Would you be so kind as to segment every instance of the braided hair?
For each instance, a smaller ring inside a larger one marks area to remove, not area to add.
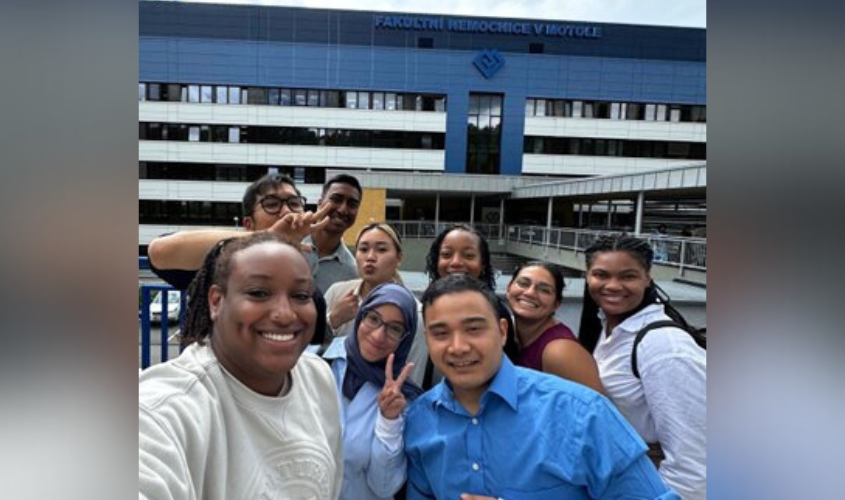
[[[495,290],[495,286],[496,276],[491,261],[489,246],[483,235],[476,229],[466,224],[455,224],[449,226],[440,233],[433,242],[426,257],[426,267],[425,271],[429,278],[429,286],[440,278],[438,271],[438,265],[440,252],[443,242],[448,234],[454,231],[465,231],[475,236],[479,242],[479,250],[482,268],[481,273],[477,278],[487,285],[491,290]]]
[[[646,272],[650,272],[654,257],[654,251],[647,241],[627,234],[619,234],[600,236],[585,252],[585,260],[587,272],[590,270],[598,253],[613,252],[625,252],[640,263]],[[578,337],[583,346],[590,352],[594,351],[600,337],[602,325],[598,315],[599,307],[591,296],[585,278],[583,305]],[[625,318],[632,316],[649,305],[656,303],[663,304],[665,312],[671,319],[686,327],[688,324],[681,314],[671,305],[669,297],[652,279],[645,290],[643,299],[639,305],[624,315]]]
[[[186,316],[180,337],[180,343],[183,348],[195,342],[202,344],[211,335],[213,328],[208,300],[209,291],[213,285],[218,285],[225,294],[231,269],[231,260],[236,253],[252,246],[267,242],[277,242],[286,245],[290,245],[270,231],[259,231],[244,237],[235,237],[221,240],[207,253],[202,266],[198,271],[187,290],[188,294]],[[326,305],[322,295],[315,289],[314,300],[317,311],[317,321],[315,331],[321,338],[325,328],[325,315]],[[312,342],[323,340],[316,335]]]

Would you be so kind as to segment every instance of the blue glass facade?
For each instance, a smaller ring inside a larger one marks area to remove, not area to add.
[[[504,95],[501,140],[501,174],[518,175],[522,172],[526,97],[706,105],[706,30],[696,29],[586,23],[550,22],[559,25],[592,28],[602,36],[592,38],[376,27],[376,17],[385,13],[275,7],[215,5],[141,1],[140,5],[139,80],[143,82],[214,84],[433,93],[447,95],[445,172],[462,173],[466,171],[467,146],[467,118],[470,93],[491,93]],[[484,48],[499,50],[505,64],[488,79],[472,63]],[[432,48],[417,48],[421,37],[431,39]],[[541,45],[542,53],[530,53],[530,44]],[[534,20],[509,20],[532,25]],[[471,19],[452,16],[437,16],[446,19]]]

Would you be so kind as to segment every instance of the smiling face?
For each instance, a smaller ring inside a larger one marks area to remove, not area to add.
[[[355,257],[359,276],[366,282],[373,286],[390,281],[394,276],[401,262],[401,255],[398,251],[394,242],[386,232],[376,227],[361,234],[356,247]]]
[[[330,222],[322,229],[329,233],[337,233],[342,234],[354,224],[356,220],[361,200],[361,193],[352,185],[339,182],[335,182],[328,187],[325,193],[321,198],[320,203],[321,208],[325,203],[332,204],[332,210],[329,214]]]
[[[587,286],[591,297],[610,320],[618,318],[636,308],[642,301],[647,287],[651,280],[650,275],[641,263],[629,253],[624,251],[607,251],[596,253],[586,275]]]
[[[399,308],[392,304],[384,304],[370,310],[367,314],[375,314],[376,320],[362,319],[357,332],[359,349],[362,357],[369,362],[379,362],[395,351],[402,339],[392,338],[386,330],[391,329],[398,331],[406,331],[403,314]],[[377,322],[381,322],[380,326],[373,326]]]
[[[252,231],[259,231],[267,229],[277,222],[279,219],[292,212],[286,204],[282,204],[281,211],[277,214],[268,214],[262,207],[261,200],[270,194],[282,199],[287,199],[293,196],[299,196],[292,184],[282,183],[277,188],[269,190],[259,195],[253,208],[250,216],[244,218],[243,222],[245,229]]]
[[[309,267],[303,256],[291,246],[277,242],[265,242],[245,248],[232,256],[229,275],[225,289],[214,284],[209,291],[209,306],[213,323],[212,348],[223,366],[246,386],[259,393],[270,396],[278,395],[286,377],[313,336],[317,313],[313,298],[313,281]]]
[[[553,315],[560,305],[560,301],[557,298],[557,292],[554,278],[549,271],[539,266],[531,266],[521,269],[508,286],[506,294],[511,309],[517,318],[533,321],[542,321]]]
[[[476,405],[487,388],[500,367],[507,333],[507,321],[497,319],[493,307],[483,295],[475,291],[462,291],[443,295],[433,300],[425,309],[426,339],[431,359],[434,364],[451,383],[456,399],[467,409]]]
[[[482,271],[481,245],[478,236],[463,230],[455,230],[448,233],[443,240],[438,255],[438,276],[443,277],[449,274],[458,273],[465,273],[476,278],[480,278]]]

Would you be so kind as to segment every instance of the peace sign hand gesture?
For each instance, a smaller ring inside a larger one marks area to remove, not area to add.
[[[281,238],[296,246],[301,245],[301,241],[306,237],[329,223],[329,219],[328,215],[332,208],[331,204],[327,204],[320,208],[315,212],[308,211],[301,213],[289,213],[282,217],[269,228],[267,230],[274,233]],[[312,249],[306,245],[302,245],[302,250],[309,253]]]
[[[385,368],[385,384],[378,396],[378,402],[381,414],[385,418],[389,420],[394,420],[400,415],[406,404],[406,400],[401,391],[402,385],[409,375],[414,365],[412,362],[405,365],[397,379],[393,381],[393,369],[394,353],[388,356]]]

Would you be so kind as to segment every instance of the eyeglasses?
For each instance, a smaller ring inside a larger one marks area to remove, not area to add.
[[[383,326],[385,327],[385,333],[392,341],[397,343],[401,341],[410,333],[406,331],[404,326],[398,323],[386,323],[379,314],[374,311],[368,311],[363,318],[363,323],[373,330],[375,330]]]
[[[300,196],[291,196],[286,198],[282,198],[275,195],[267,195],[259,201],[259,203],[265,212],[271,215],[276,215],[280,213],[284,204],[293,212],[303,212],[307,198]]]

